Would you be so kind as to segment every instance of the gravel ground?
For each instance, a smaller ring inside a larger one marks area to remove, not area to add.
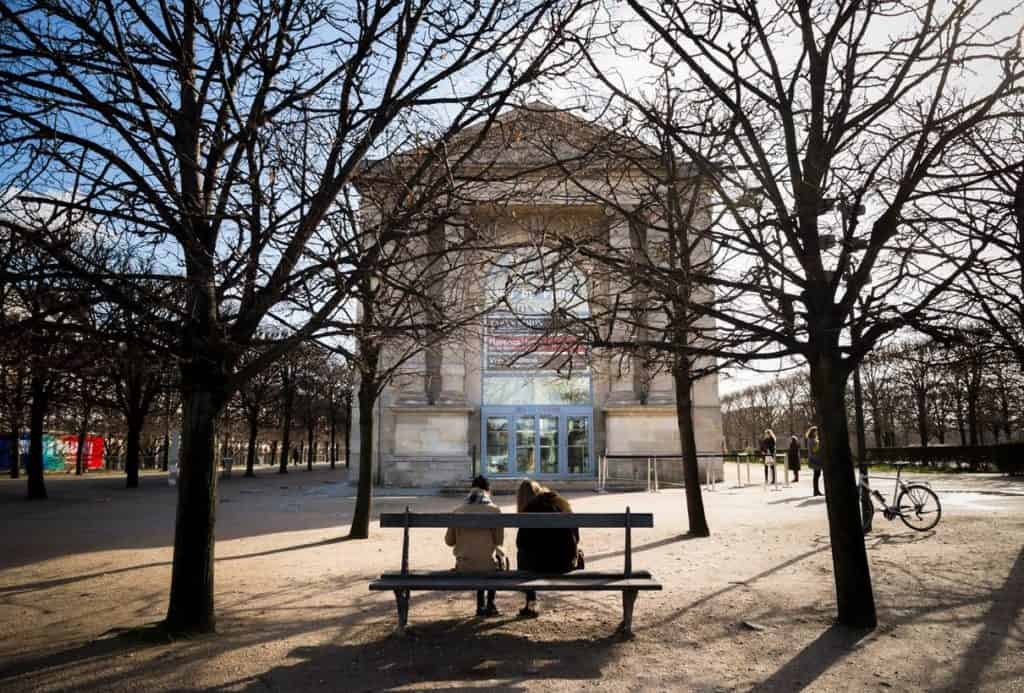
[[[48,478],[49,502],[23,502],[24,481],[0,480],[0,521],[6,535],[0,561],[0,690],[265,690],[424,691],[431,690],[788,691],[936,690],[1024,692],[1024,482],[982,475],[927,475],[943,501],[944,517],[934,531],[920,534],[879,517],[868,541],[880,626],[870,633],[834,627],[834,595],[823,501],[810,497],[808,481],[779,491],[735,487],[735,470],[726,469],[726,482],[704,495],[713,537],[686,540],[683,492],[571,495],[577,511],[649,511],[655,514],[655,529],[634,531],[634,568],[650,570],[666,589],[639,595],[633,641],[621,642],[612,633],[622,614],[618,595],[611,593],[542,594],[540,619],[516,621],[521,596],[499,593],[500,618],[475,619],[471,594],[413,594],[410,636],[396,638],[393,598],[366,589],[373,576],[399,567],[401,531],[374,529],[368,542],[344,541],[355,498],[341,471],[320,469],[221,481],[217,531],[217,635],[167,642],[150,628],[166,611],[174,520],[174,492],[160,475],[143,476],[141,489],[125,491],[121,477]],[[617,569],[623,564],[621,531],[583,530],[588,569]],[[413,530],[411,560],[413,568],[447,568],[452,560],[441,530]],[[447,510],[459,499],[392,490],[376,499],[374,511]],[[511,496],[497,497],[505,512],[513,510]]]

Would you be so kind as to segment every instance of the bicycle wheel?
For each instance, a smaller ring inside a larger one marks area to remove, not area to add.
[[[917,531],[926,531],[932,528],[939,522],[941,515],[941,504],[935,492],[927,486],[916,484],[911,484],[904,487],[898,497],[897,506],[901,520],[909,527]]]

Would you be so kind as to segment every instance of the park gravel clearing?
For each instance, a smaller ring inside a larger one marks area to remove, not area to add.
[[[21,500],[24,482],[0,480],[0,520],[5,528],[5,547],[0,560],[0,690],[426,691],[430,690],[787,691],[868,691],[875,690],[1024,691],[1024,482],[980,475],[928,478],[944,502],[944,519],[933,532],[919,534],[878,517],[868,544],[881,625],[869,633],[834,627],[834,598],[824,505],[804,484],[775,492],[725,483],[705,495],[713,537],[686,540],[683,492],[571,495],[578,511],[649,511],[655,514],[655,529],[634,531],[634,568],[650,570],[665,586],[664,592],[640,594],[635,615],[636,639],[624,642],[612,636],[622,609],[616,593],[541,594],[541,618],[519,622],[520,595],[498,594],[502,617],[474,619],[471,594],[413,594],[410,636],[394,637],[394,599],[367,591],[370,579],[399,565],[401,531],[375,528],[368,542],[343,541],[354,501],[342,471],[320,470],[222,481],[218,514],[217,580],[218,634],[169,642],[145,627],[161,618],[166,607],[174,521],[174,493],[159,476],[144,477],[140,490],[124,490],[121,478],[50,478],[51,501],[30,504]],[[622,533],[611,530],[583,530],[588,569],[622,567]],[[412,568],[447,568],[452,562],[441,530],[413,530]],[[392,491],[376,500],[375,511],[448,510],[458,499]],[[512,498],[500,495],[497,502],[511,512]]]

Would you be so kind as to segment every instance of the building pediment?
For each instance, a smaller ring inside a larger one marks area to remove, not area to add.
[[[652,175],[659,167],[658,151],[635,138],[627,137],[568,111],[538,101],[509,109],[490,122],[469,127],[446,141],[436,140],[416,148],[404,150],[387,158],[368,161],[358,176],[359,182],[380,181],[394,178],[396,173],[411,169],[431,158],[446,162],[448,171],[456,178],[482,179],[493,181],[530,176],[546,178],[564,178],[572,176],[600,177],[611,170],[626,171],[632,169],[641,175]]]

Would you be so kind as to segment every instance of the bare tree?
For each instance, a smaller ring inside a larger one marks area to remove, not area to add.
[[[366,154],[386,145],[385,134],[414,127],[418,113],[473,106],[465,118],[473,117],[534,77],[546,51],[530,49],[557,35],[564,20],[561,2],[518,0],[460,6],[429,0],[341,3],[305,0],[283,3],[188,0],[159,10],[121,0],[101,5],[70,0],[21,2],[0,4],[5,39],[0,55],[0,149],[5,162],[16,162],[1,185],[52,202],[54,188],[63,208],[86,211],[104,234],[158,255],[157,279],[178,284],[187,305],[173,320],[156,320],[156,327],[176,339],[183,396],[182,459],[172,580],[166,625],[172,631],[208,631],[214,628],[215,433],[222,410],[237,387],[316,331],[347,299],[362,276],[350,272],[311,314],[295,318],[287,337],[241,368],[238,363],[259,328],[281,320],[295,286],[323,268],[305,252],[326,217],[346,200],[341,195]],[[66,268],[84,274],[111,299],[148,313],[121,288],[127,280],[61,251],[46,233],[7,217],[5,223],[50,252]],[[297,158],[307,163],[300,181],[276,174]],[[318,128],[308,139],[295,135],[312,121]]]
[[[985,123],[1008,116],[1008,99],[1021,84],[1020,23],[1012,11],[990,12],[978,1],[949,5],[927,0],[831,3],[727,1],[653,5],[627,0],[632,12],[648,29],[648,38],[632,52],[677,75],[664,89],[679,91],[684,102],[707,105],[703,112],[669,120],[643,97],[636,80],[594,64],[603,87],[667,134],[707,182],[710,208],[725,211],[717,220],[715,241],[742,257],[714,278],[715,285],[739,292],[738,301],[710,306],[705,312],[725,331],[806,359],[822,440],[830,532],[840,624],[874,628],[876,611],[858,509],[846,413],[846,388],[849,375],[882,338],[906,327],[933,332],[937,300],[977,261],[985,242],[950,224],[936,233],[949,187],[971,183],[950,177],[950,153],[965,146]],[[627,37],[619,35],[617,51],[629,53]],[[964,67],[989,79],[967,80]],[[723,133],[710,148],[708,132]]]

